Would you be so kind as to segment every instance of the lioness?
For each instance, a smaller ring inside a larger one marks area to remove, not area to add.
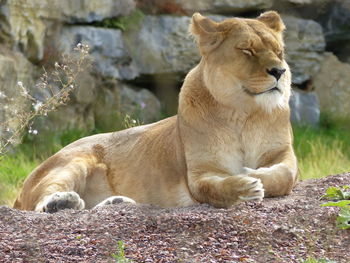
[[[290,193],[297,179],[297,165],[292,146],[292,132],[289,118],[290,114],[288,103],[290,95],[291,75],[289,68],[284,59],[284,46],[282,35],[285,27],[280,17],[276,12],[270,11],[264,13],[256,19],[233,18],[218,23],[197,13],[193,15],[190,30],[195,37],[202,57],[200,63],[187,74],[180,94],[178,115],[158,122],[113,133],[99,134],[81,139],[67,146],[51,157],[34,170],[26,180],[21,193],[14,205],[15,208],[48,212],[54,212],[66,208],[81,209],[119,202],[132,202],[154,204],[162,207],[187,206],[199,203],[208,203],[214,206],[227,208],[236,203],[249,200],[261,200],[265,196],[282,196]]]

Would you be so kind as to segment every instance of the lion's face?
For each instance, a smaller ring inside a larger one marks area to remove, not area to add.
[[[283,107],[287,105],[290,92],[290,72],[287,64],[284,60],[284,46],[282,38],[282,32],[284,29],[284,25],[278,14],[274,12],[269,12],[262,14],[258,19],[245,19],[235,18],[224,21],[220,23],[216,23],[209,19],[196,14],[194,15],[191,30],[197,37],[198,45],[203,57],[202,64],[204,72],[204,80],[207,87],[216,100],[228,106],[240,104],[246,104],[252,102],[262,107],[268,111],[272,111],[275,107]]]

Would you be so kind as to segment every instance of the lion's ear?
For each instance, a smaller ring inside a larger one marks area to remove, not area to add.
[[[206,54],[218,47],[224,39],[224,36],[222,32],[219,32],[217,26],[218,24],[212,20],[199,14],[200,13],[196,13],[192,15],[192,20],[190,26],[190,31],[196,38],[200,51],[202,55]]]
[[[279,33],[283,32],[285,29],[286,28],[280,16],[277,12],[273,11],[269,11],[261,14],[257,19],[262,22],[275,31]]]

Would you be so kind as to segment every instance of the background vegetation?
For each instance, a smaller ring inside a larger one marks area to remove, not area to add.
[[[301,179],[321,178],[328,175],[349,172],[350,168],[350,120],[344,117],[340,118],[326,114],[321,114],[321,118],[319,127],[315,129],[310,127],[293,127],[294,133],[294,148],[297,156],[300,175]]]

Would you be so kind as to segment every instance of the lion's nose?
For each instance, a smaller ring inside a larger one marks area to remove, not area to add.
[[[283,73],[287,70],[286,69],[272,68],[270,71],[268,68],[267,73],[270,75],[274,76],[276,79],[278,81]]]

